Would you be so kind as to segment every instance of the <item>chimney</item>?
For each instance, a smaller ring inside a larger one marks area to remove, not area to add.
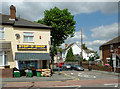
[[[10,7],[10,20],[15,20],[16,14],[16,9],[12,4]]]
[[[68,46],[67,42],[65,45],[65,48],[69,47]]]

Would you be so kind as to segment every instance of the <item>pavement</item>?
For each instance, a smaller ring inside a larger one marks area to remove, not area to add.
[[[36,77],[28,78],[24,77],[18,78],[3,78],[2,81],[2,87],[7,88],[16,88],[20,87],[23,88],[23,87],[27,89],[27,88],[30,89],[35,88],[35,87],[39,89],[38,87],[43,88],[50,88],[52,89],[53,87],[57,89],[59,86],[59,88],[62,87],[71,87],[72,89],[78,87],[76,88],[83,87],[118,87],[120,83],[119,83],[120,81],[118,80],[120,80],[118,76],[120,74],[116,73],[109,73],[97,71],[90,71],[84,70],[86,71],[61,71],[59,76],[59,72],[57,72],[51,77]]]

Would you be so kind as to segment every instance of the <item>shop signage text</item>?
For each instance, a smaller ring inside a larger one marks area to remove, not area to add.
[[[26,49],[33,50],[31,49],[38,50],[47,49],[47,45],[17,45],[17,49],[20,50],[24,50],[22,49],[28,50]]]

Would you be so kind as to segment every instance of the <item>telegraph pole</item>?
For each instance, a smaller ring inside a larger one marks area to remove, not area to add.
[[[81,29],[81,60],[83,57],[83,51],[82,47],[83,43],[82,34],[82,27]]]

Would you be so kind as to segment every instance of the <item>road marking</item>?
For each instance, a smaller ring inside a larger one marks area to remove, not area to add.
[[[83,87],[81,85],[76,88],[74,89],[80,89],[78,88]]]
[[[78,74],[79,77],[83,77],[90,78],[96,78],[96,76],[90,75],[82,75]]]
[[[118,87],[118,84],[114,83],[112,84],[103,84],[107,86],[114,85],[116,87]]]
[[[73,80],[78,80],[80,79],[73,76],[67,74],[63,72],[60,72],[69,77],[71,77],[75,79]]]
[[[53,87],[78,87],[76,88],[74,89],[78,89],[78,88],[83,86],[79,85],[75,85],[73,86],[50,86]]]

